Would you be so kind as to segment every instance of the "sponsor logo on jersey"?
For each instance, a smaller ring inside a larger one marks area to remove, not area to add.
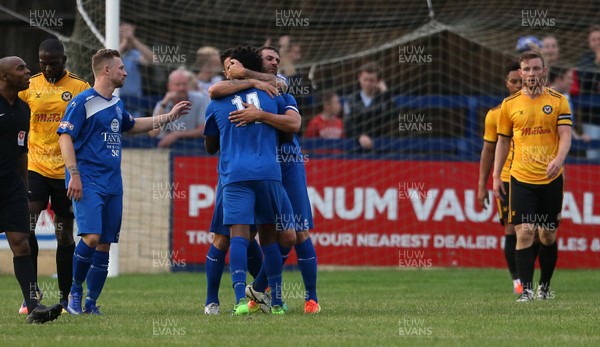
[[[59,128],[65,130],[65,129],[72,130],[74,129],[74,125],[67,121],[63,121],[59,123]]]
[[[60,113],[40,113],[33,115],[33,119],[37,122],[59,122],[62,118],[62,114]]]
[[[523,128],[521,133],[523,137],[524,136],[535,135],[539,135],[550,134],[551,132],[552,131],[541,126],[536,126],[538,127],[531,127]]]

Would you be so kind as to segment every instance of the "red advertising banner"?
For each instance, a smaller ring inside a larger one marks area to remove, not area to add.
[[[410,268],[459,266],[464,267],[505,267],[503,244],[503,227],[498,223],[495,203],[488,209],[479,208],[476,199],[478,163],[430,161],[400,161],[311,159],[306,165],[309,194],[313,210],[315,229],[311,232],[320,265],[379,266],[396,266]],[[216,172],[217,159],[213,157],[175,157],[174,162],[174,187],[188,192],[173,202],[173,250],[176,257],[189,263],[204,264],[211,238],[208,232],[215,200]],[[564,268],[600,268],[600,194],[597,189],[600,176],[596,167],[587,165],[569,165],[562,216],[563,221],[558,231],[559,259],[558,266]],[[296,260],[291,256],[289,263],[293,264]]]

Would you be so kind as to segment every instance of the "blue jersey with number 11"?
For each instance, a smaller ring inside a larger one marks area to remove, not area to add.
[[[278,132],[275,128],[261,122],[257,122],[243,126],[238,127],[228,119],[230,112],[243,109],[242,102],[247,102],[266,112],[277,114],[285,114],[285,104],[283,98],[279,96],[272,98],[265,92],[252,88],[212,101],[209,105],[206,112],[206,121],[204,134],[210,136],[219,136],[220,144],[219,175],[223,186],[234,182],[260,180],[272,180],[281,181],[281,172],[277,158]]]

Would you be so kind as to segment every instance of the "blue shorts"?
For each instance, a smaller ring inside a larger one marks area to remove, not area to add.
[[[281,182],[270,180],[264,180],[260,181],[245,181],[230,183],[223,187],[223,225],[233,225],[237,224],[246,225],[276,224],[291,218],[292,212],[292,208]]]
[[[209,231],[213,233],[223,235],[230,238],[230,231],[229,227],[223,224],[223,189],[219,180],[217,186],[215,204],[212,218]],[[257,232],[256,225],[251,225],[250,230],[252,234]]]
[[[209,232],[211,232],[229,237],[230,233],[229,227],[223,224],[223,188],[219,179],[216,190],[216,197],[214,209],[210,227]]]
[[[286,230],[295,229],[297,232],[306,231],[314,227],[310,201],[308,196],[305,170],[304,165],[282,165],[282,183],[292,206],[293,212],[293,220],[282,227]]]
[[[122,219],[123,201],[123,196],[103,193],[91,188],[84,188],[82,200],[77,201],[73,200],[73,211],[78,229],[78,236],[89,234],[101,234],[100,243],[118,243]]]

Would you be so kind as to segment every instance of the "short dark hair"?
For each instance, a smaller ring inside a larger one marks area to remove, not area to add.
[[[568,69],[560,67],[551,67],[550,69],[548,78],[550,83],[552,83],[558,78],[563,78],[569,71]]]
[[[64,55],[64,51],[65,52],[63,43],[57,39],[49,39],[42,41],[39,46],[39,52],[46,52],[52,54],[60,55]]]
[[[375,73],[377,77],[377,79],[380,79],[381,75],[381,69],[377,63],[373,62],[369,62],[369,63],[364,64],[359,68],[358,73],[359,77],[362,72],[371,73]]]
[[[545,67],[545,62],[543,57],[541,53],[533,51],[524,51],[520,56],[518,61],[520,67],[521,62],[526,61],[537,58],[541,59],[542,63],[542,67]]]
[[[258,48],[258,53],[261,54],[263,50],[271,50],[275,52],[279,55],[280,55],[280,53],[279,49],[271,45],[265,45]]]
[[[102,67],[102,64],[107,60],[112,59],[116,57],[120,58],[120,54],[118,50],[110,49],[100,49],[93,55],[92,60],[92,69],[94,73],[94,74],[99,71]]]
[[[229,48],[225,50],[225,51],[220,54],[220,57],[221,65],[223,65],[226,59],[230,57],[231,57],[231,53],[233,52],[234,48]]]
[[[256,49],[251,46],[239,46],[232,51],[230,57],[237,60],[246,68],[250,70],[260,72],[262,67],[262,61]]]
[[[591,25],[589,28],[589,32],[592,33],[590,32],[600,31],[600,25],[594,24],[596,25]]]
[[[518,61],[512,61],[506,65],[505,70],[505,77],[507,77],[509,73],[513,71],[517,71],[520,69],[520,65]]]

